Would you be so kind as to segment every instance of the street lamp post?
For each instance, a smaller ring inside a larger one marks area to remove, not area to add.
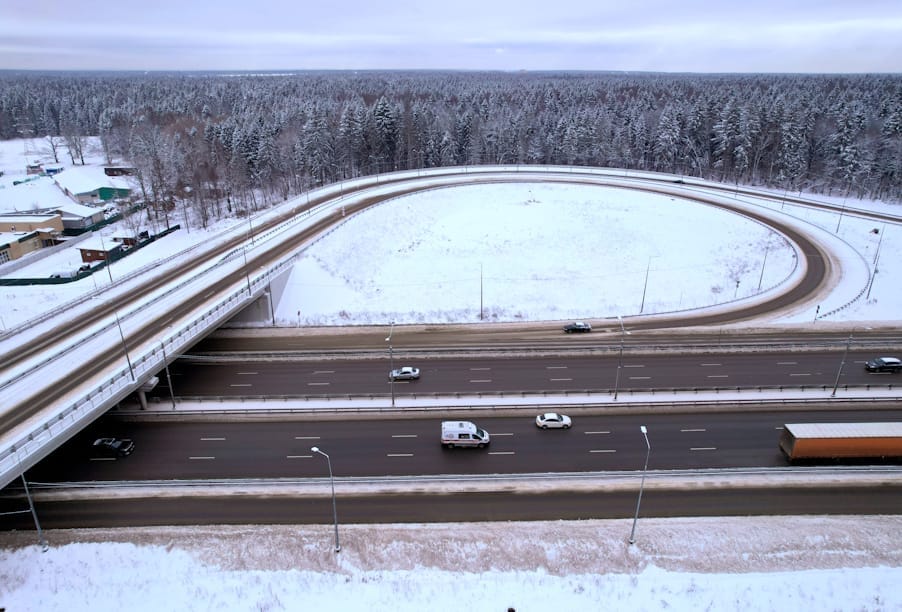
[[[625,335],[629,333],[625,331],[623,320],[621,315],[617,316],[621,329],[621,339],[620,344],[618,365],[616,374],[614,394],[613,398],[616,402],[618,396],[619,386],[619,382],[621,374],[623,355]]]
[[[390,382],[391,405],[394,409],[395,404],[394,383],[394,377],[392,373],[394,369],[393,364],[393,348],[391,342],[393,331],[393,326],[394,322],[391,320],[390,327],[390,331],[389,335],[384,340],[389,343],[390,361],[390,372],[389,376]]]
[[[334,530],[335,545],[334,550],[337,554],[341,549],[339,539],[337,513],[336,499],[334,485],[334,479],[329,455],[320,450],[319,448],[315,446],[311,448],[312,452],[317,453],[325,457],[327,461],[329,472],[332,495]]]
[[[647,448],[645,463],[641,480],[637,504],[629,540],[630,545],[634,544],[635,540],[635,535],[636,525],[639,513],[644,485],[650,454],[650,444],[648,439],[646,426],[640,426],[640,430],[644,437]]]
[[[853,335],[854,334],[850,333],[843,355],[836,377],[833,389],[830,397],[835,397],[837,390],[839,382],[846,360],[850,347]]]
[[[136,380],[134,370],[130,358],[126,342],[118,314],[116,310],[115,315],[118,329],[122,343],[124,352],[133,382]]]
[[[656,255],[649,256],[648,261],[645,277],[641,302],[640,307],[640,315],[644,310],[644,305],[646,296],[648,280],[649,277],[651,260],[656,257]]]

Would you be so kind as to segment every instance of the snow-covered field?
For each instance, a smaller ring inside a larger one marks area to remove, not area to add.
[[[530,610],[667,609],[756,610],[767,609],[902,610],[902,521],[896,516],[640,520],[637,545],[627,547],[628,521],[443,525],[342,526],[343,552],[332,553],[330,526],[265,526],[47,533],[51,548],[41,553],[33,533],[0,533],[0,607],[9,610],[431,610]],[[291,274],[277,310],[277,323],[288,326],[471,321],[517,321],[600,317],[670,311],[751,297],[782,282],[794,269],[794,253],[780,236],[748,220],[677,199],[589,187],[514,184],[437,190],[392,201],[356,217],[309,248]],[[837,303],[867,287],[869,269],[880,268],[869,293],[825,321],[877,324],[898,319],[902,308],[902,233],[898,225],[862,220],[849,211],[826,213],[789,205],[768,207],[806,223],[823,238],[830,234],[853,271],[836,284]],[[110,280],[106,273],[74,283],[43,288],[3,287],[0,323],[6,329]],[[36,188],[11,185],[24,171],[25,145],[0,143],[0,211],[33,209]],[[112,266],[113,279],[214,237],[227,223],[204,233],[191,225]],[[45,276],[73,260],[74,253],[60,253],[16,271],[15,276]],[[810,324],[815,313],[806,311],[773,322]],[[856,208],[885,206],[878,203],[853,202]]]

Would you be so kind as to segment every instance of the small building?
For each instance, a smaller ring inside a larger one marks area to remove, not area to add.
[[[15,232],[0,232],[0,264],[17,259],[28,253],[42,248],[41,238],[39,232],[35,231],[17,231]]]
[[[40,175],[44,173],[43,167],[41,163],[37,162],[33,164],[26,164],[26,175]]]
[[[55,212],[61,215],[63,226],[69,233],[76,234],[87,230],[96,224],[102,222],[106,218],[105,211],[101,209],[74,203],[67,203],[63,205],[55,207]]]
[[[81,258],[84,263],[89,263],[101,261],[112,261],[119,258],[123,251],[126,247],[121,243],[96,237],[92,237],[79,243],[77,246],[81,254]]]
[[[85,204],[102,202],[129,197],[131,193],[131,185],[124,176],[108,176],[104,168],[99,166],[76,166],[54,176],[54,179],[59,187],[65,194],[76,202]]]
[[[61,214],[57,213],[49,214],[8,214],[0,215],[0,232],[31,231],[42,229],[40,230],[62,232],[64,228]]]

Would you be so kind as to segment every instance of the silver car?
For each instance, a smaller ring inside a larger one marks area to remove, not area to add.
[[[556,428],[567,429],[571,427],[572,422],[569,416],[552,412],[538,415],[536,418],[536,425],[543,429]]]
[[[414,367],[407,366],[392,370],[389,372],[389,379],[397,381],[402,380],[417,380],[420,376],[420,370]]]

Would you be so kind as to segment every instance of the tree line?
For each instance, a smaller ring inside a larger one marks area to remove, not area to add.
[[[364,72],[338,71],[288,74],[136,73],[0,73],[0,138],[41,137],[64,143],[73,163],[83,163],[85,138],[98,135],[108,161],[125,160],[136,169],[143,199],[162,216],[178,208],[195,212],[203,224],[227,215],[248,214],[314,187],[345,179],[405,169],[484,164],[556,164],[661,171],[731,183],[902,202],[902,75],[722,75],[595,73]]]

